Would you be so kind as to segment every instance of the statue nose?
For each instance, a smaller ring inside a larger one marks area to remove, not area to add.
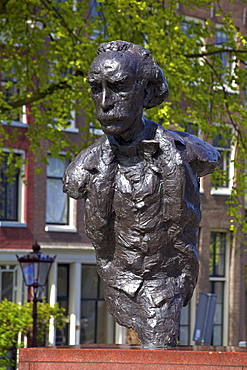
[[[103,87],[102,93],[101,106],[102,110],[104,111],[108,111],[113,108],[114,104],[113,103],[113,99],[111,91],[107,87]]]

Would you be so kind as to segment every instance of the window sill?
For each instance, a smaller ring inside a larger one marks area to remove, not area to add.
[[[89,129],[89,133],[97,136],[101,136],[105,134],[104,133],[102,130],[103,129],[91,128]]]
[[[231,189],[229,188],[212,188],[211,191],[211,195],[217,195],[230,196],[231,194]]]
[[[62,129],[62,131],[74,133],[79,133],[79,129],[75,127],[68,127],[64,129]]]
[[[236,89],[237,85],[233,85],[231,86],[227,84],[223,84],[223,86],[218,85],[214,85],[213,89],[216,91],[219,90],[223,90],[223,88],[225,92],[231,94],[240,94],[240,93],[239,89]]]
[[[20,222],[16,221],[0,221],[0,227],[11,227],[22,228],[26,228],[27,226],[27,224],[25,223]]]
[[[64,225],[46,225],[45,227],[45,231],[48,232],[66,232],[75,233],[77,232],[77,228],[73,227],[74,226]]]
[[[20,121],[16,121],[12,120],[10,123],[10,126],[19,127],[27,128],[28,126],[28,124],[26,123],[24,123]],[[1,120],[1,123],[4,125],[8,125],[8,122],[5,120]]]

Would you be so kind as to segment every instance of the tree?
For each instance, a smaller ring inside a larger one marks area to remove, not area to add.
[[[15,365],[15,355],[10,357],[12,351],[23,346],[23,335],[25,335],[29,338],[32,331],[32,326],[33,322],[32,317],[32,305],[30,302],[26,302],[22,305],[17,304],[4,299],[0,304],[0,369],[6,369],[11,365]],[[51,317],[53,317],[55,321],[55,327],[61,329],[65,322],[64,309],[59,307],[56,303],[53,308],[48,303],[40,302],[38,304],[38,320],[37,324],[38,328],[38,342],[43,343],[45,335],[47,334]]]
[[[91,143],[87,128],[82,128],[83,139],[81,146],[74,147],[62,129],[67,128],[72,111],[80,112],[82,108],[86,114],[86,122],[95,122],[94,111],[86,79],[88,69],[99,43],[115,39],[122,39],[143,45],[150,50],[154,58],[163,70],[168,81],[170,89],[170,98],[160,106],[147,111],[147,116],[163,125],[186,130],[190,122],[194,129],[199,129],[208,140],[220,135],[221,143],[226,143],[228,139],[234,144],[237,153],[235,158],[236,168],[245,163],[247,152],[247,114],[245,98],[247,71],[246,65],[247,57],[246,35],[241,34],[234,25],[231,13],[224,11],[224,4],[238,3],[241,7],[247,0],[212,1],[200,0],[189,1],[183,0],[178,4],[195,9],[215,7],[217,18],[221,24],[221,40],[217,42],[218,30],[209,18],[204,22],[193,20],[186,21],[177,9],[177,2],[172,0],[130,0],[102,0],[98,5],[96,14],[91,4],[95,5],[96,1],[88,2],[83,1],[29,0],[22,2],[15,0],[4,0],[0,6],[1,37],[2,45],[0,49],[1,61],[1,73],[14,80],[7,83],[0,96],[0,118],[6,123],[1,126],[1,143],[14,142],[20,131],[9,128],[11,117],[20,113],[23,105],[27,105],[32,118],[25,134],[30,141],[30,148],[36,156],[45,156],[48,149],[56,156],[63,147],[71,147],[69,152],[75,154],[84,146]],[[237,196],[244,194],[245,176],[242,171],[238,171],[232,192]],[[228,175],[227,171],[218,171],[215,176],[216,184],[224,181]],[[16,93],[7,101],[4,94],[15,87]]]

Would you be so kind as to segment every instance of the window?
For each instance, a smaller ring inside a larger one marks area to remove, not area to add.
[[[20,166],[24,156],[24,151],[19,150],[15,150],[15,153],[11,153],[6,150],[1,161],[0,166],[0,226],[25,227],[26,225],[24,221],[24,184],[20,168],[16,167],[14,163],[18,163]],[[8,162],[9,156],[11,156],[11,163]]]
[[[183,32],[187,37],[192,38],[190,37],[195,36],[193,31],[197,25],[194,23],[192,23],[188,21],[184,20],[181,24],[181,28]]]
[[[225,321],[227,314],[228,298],[227,300],[228,292],[227,282],[228,272],[228,251],[229,237],[226,232],[216,231],[211,232],[210,257],[210,268],[209,272],[210,278],[210,293],[217,294],[217,300],[215,317],[214,324],[212,341],[212,345],[226,345],[227,341],[227,332],[228,328]]]
[[[234,151],[231,144],[231,140],[229,138],[231,135],[231,128],[227,127],[225,135],[219,134],[214,138],[212,143],[215,148],[220,152],[221,156],[219,166],[215,173],[212,176],[212,186],[213,188],[211,192],[213,194],[231,195],[230,194],[232,186],[234,171],[233,158],[234,160]]]
[[[222,232],[212,232],[211,234],[210,255],[210,276],[219,277],[224,277],[225,275],[225,271],[226,243],[226,233]]]
[[[49,124],[49,126],[55,127],[57,130],[77,133],[80,131],[76,126],[76,118],[75,103],[74,101],[67,104],[63,104],[62,108],[58,114],[57,108],[52,108],[51,115],[52,113],[52,118]],[[72,69],[67,66],[61,66],[58,61],[54,61],[49,64],[48,73],[49,78],[49,82],[54,83],[58,83],[59,79],[63,79],[70,78],[73,74]]]
[[[13,96],[18,95],[19,93],[18,85],[18,81],[13,70],[8,73],[6,73],[2,71],[0,74],[1,84],[0,88],[3,93],[4,101],[9,102]],[[10,113],[10,118],[12,126],[13,125],[22,125],[27,123],[26,106],[23,106],[19,112],[15,110],[15,111]],[[2,122],[5,123],[7,122]]]
[[[100,21],[104,20],[104,24],[106,22],[104,19],[104,14],[102,4],[102,2],[97,0],[91,0],[90,7],[90,15],[91,21],[93,21],[97,19],[97,18],[101,20]],[[91,39],[93,40],[97,38],[99,36],[104,35],[105,31],[105,29],[103,25],[101,25],[100,29],[96,28],[93,30],[93,34],[91,35]]]
[[[68,316],[69,304],[69,283],[70,265],[68,264],[58,264],[57,277],[57,301],[59,304],[61,308],[62,306],[65,310],[64,314]],[[62,330],[56,330],[56,345],[68,345],[69,333],[69,325],[70,324],[66,323]]]
[[[219,28],[216,32],[215,39],[216,37],[216,45],[220,47],[225,46],[226,46],[227,49],[227,43],[229,40],[228,36],[225,32],[220,29]],[[222,65],[222,66],[224,69],[231,68],[230,56],[230,52],[223,52],[225,53],[220,53],[220,57]]]
[[[62,178],[66,168],[69,163],[68,159],[62,159],[54,157],[48,156],[47,174],[46,189],[46,231],[55,231],[76,232],[74,225],[74,201],[70,198],[63,191]]]
[[[89,265],[83,264],[82,269],[81,301],[81,317],[80,340],[80,344],[89,343],[113,343],[113,339],[114,332],[110,329],[114,326],[110,323],[114,320],[108,313],[103,293],[103,283],[96,270],[96,265]]]
[[[204,45],[204,41],[203,37],[199,36],[201,35],[201,30],[203,29],[204,25],[204,21],[198,18],[187,16],[186,15],[184,19],[181,23],[181,29],[184,34],[190,39],[194,38],[195,40],[195,44],[193,43],[188,43],[187,47],[191,47],[196,45],[196,47],[194,50],[190,49],[190,52],[193,52],[198,53],[198,49],[199,51]]]
[[[204,36],[204,21],[200,19],[192,17],[186,16],[181,23],[181,29],[184,34],[186,38],[182,38],[182,47],[186,55],[187,54],[197,54],[202,52],[204,48],[205,43]],[[198,68],[196,67],[199,65],[203,65],[205,61],[201,58],[191,57],[189,60],[193,68],[194,66],[194,74],[189,76],[188,74],[186,77],[186,83],[195,86],[203,82],[202,78],[197,72]]]
[[[17,301],[16,297],[17,293],[17,274],[18,266],[14,265],[0,265],[0,302],[4,299],[15,302]]]
[[[231,53],[231,49],[228,45],[229,41],[230,41],[229,37],[225,31],[224,31],[220,25],[218,25],[218,29],[216,30],[215,39],[216,46],[220,48],[220,47],[224,49],[229,49],[229,52],[225,52],[219,53],[216,57],[220,58],[220,65],[218,66],[219,70],[219,76],[222,78],[226,91],[230,93],[234,93],[238,92],[237,86],[235,82],[232,77],[234,76],[234,69],[236,64],[233,58]]]
[[[189,345],[190,343],[190,302],[185,308],[184,306],[181,312],[180,327],[179,344],[182,345]]]

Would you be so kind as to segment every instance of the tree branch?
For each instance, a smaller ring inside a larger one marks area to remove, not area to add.
[[[66,88],[71,88],[71,86],[66,82],[68,81],[60,81],[59,83],[55,83],[51,84],[46,88],[45,89],[41,89],[37,88],[32,94],[31,96],[16,100],[8,102],[7,103],[9,107],[0,107],[0,112],[3,113],[9,111],[13,109],[22,107],[24,105],[28,105],[45,98],[46,96],[50,95],[56,91],[59,90]],[[83,77],[84,73],[77,71],[74,76],[82,75]]]
[[[227,98],[228,94],[222,80],[215,69],[213,65],[209,62],[207,58],[204,58],[205,61],[212,70],[215,75],[216,75],[217,79],[219,82],[223,92],[225,100],[224,104],[226,108],[227,114],[229,118],[232,125],[236,131],[238,135],[238,137],[242,144],[243,148],[247,149],[246,145],[244,141],[243,136],[240,129],[236,123],[235,122],[230,111]]]
[[[224,53],[237,53],[235,54],[242,53],[246,53],[247,55],[247,50],[229,49],[218,49],[220,50],[215,50],[210,52],[200,53],[189,54],[185,54],[183,55],[187,58],[192,58],[205,57],[214,55]]]
[[[0,12],[1,16],[5,11],[6,13],[6,7],[7,3],[11,0],[4,0],[0,2]]]
[[[79,41],[75,33],[69,27],[66,21],[59,11],[54,6],[50,0],[41,0],[41,2],[45,8],[49,10],[49,11],[53,11],[57,16],[57,18],[59,18],[61,23],[63,26],[72,37],[75,41]]]

